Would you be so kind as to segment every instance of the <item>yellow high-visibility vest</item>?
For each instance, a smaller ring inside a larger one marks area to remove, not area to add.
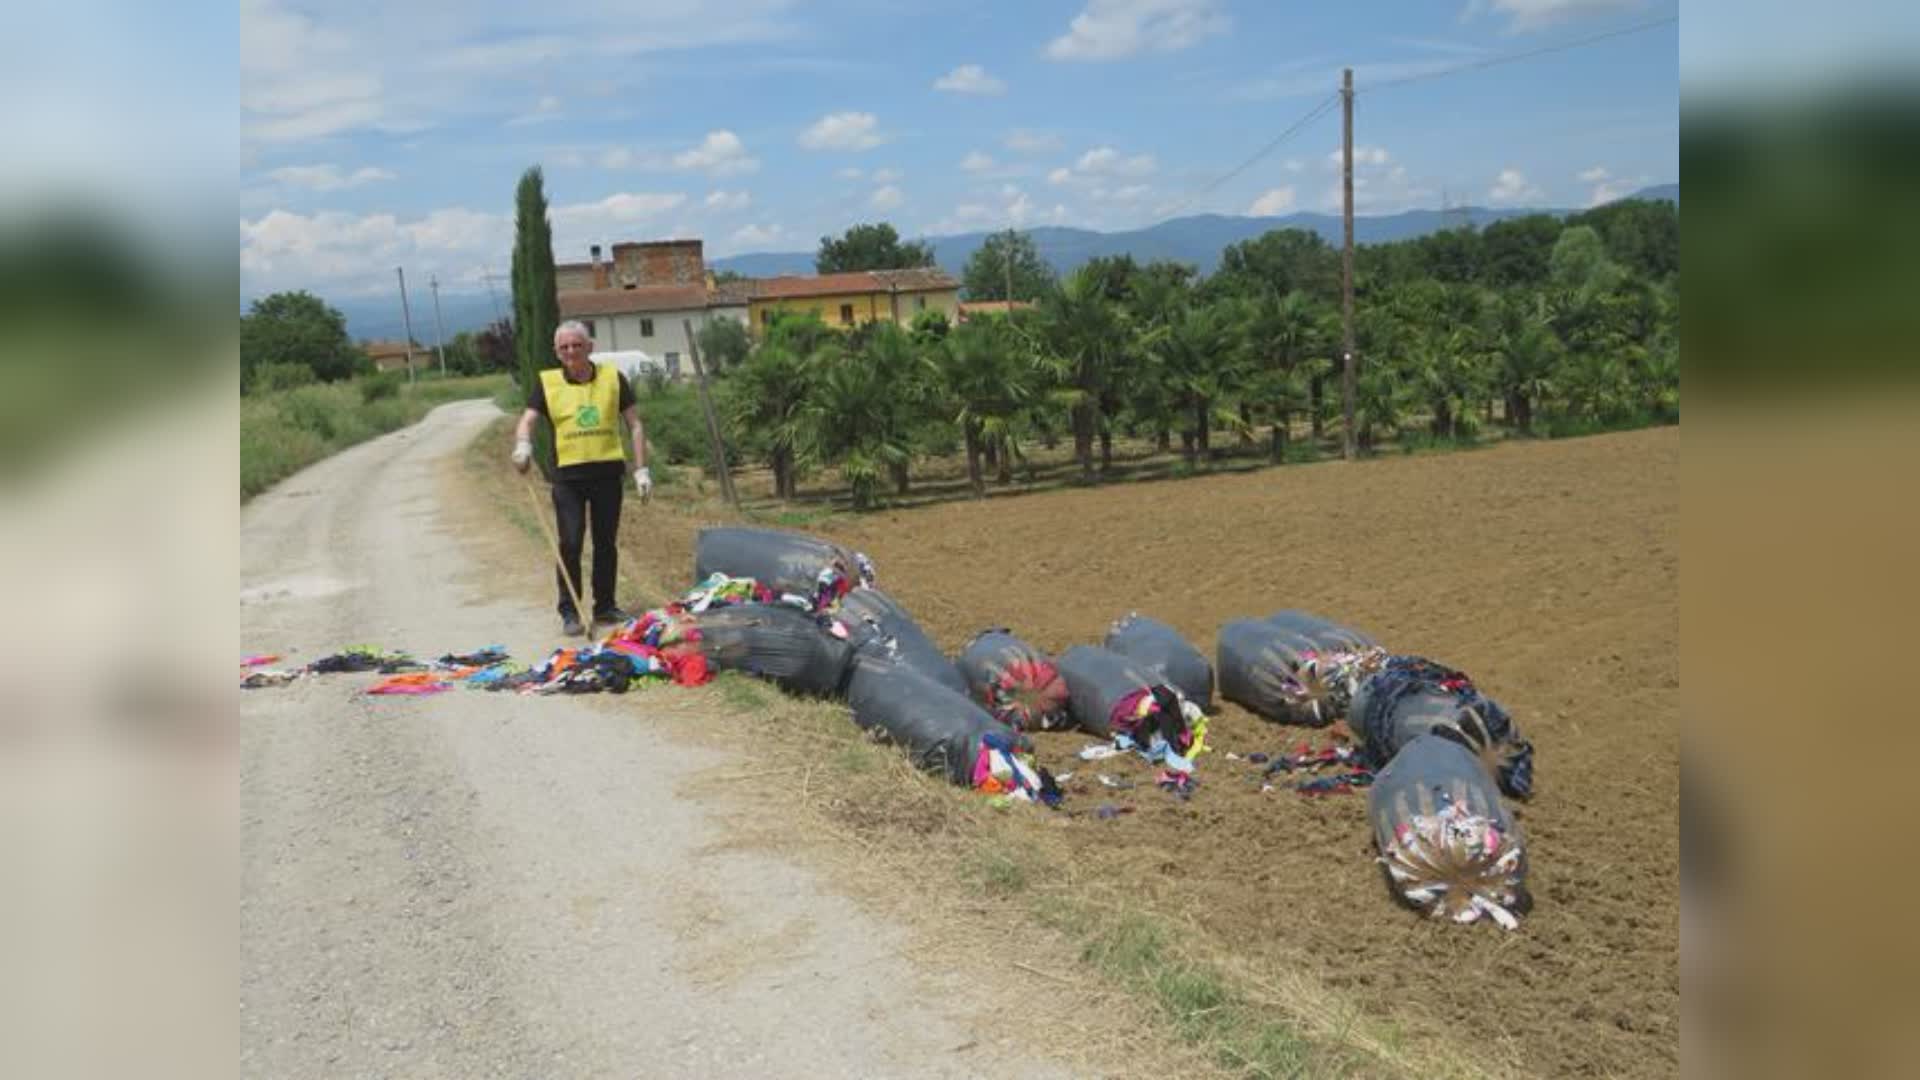
[[[547,369],[540,372],[548,415],[554,427],[557,463],[562,467],[600,461],[621,461],[623,456],[618,433],[619,391],[619,372],[611,363],[596,364],[593,381],[582,384],[569,382],[560,368]]]

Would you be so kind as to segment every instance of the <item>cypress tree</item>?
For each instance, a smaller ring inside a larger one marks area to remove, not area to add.
[[[544,191],[542,170],[536,165],[521,175],[516,192],[516,224],[511,273],[515,327],[516,379],[523,396],[530,393],[542,369],[553,365],[552,340],[559,323],[556,276],[547,201]],[[550,476],[555,463],[550,424],[535,424],[534,439],[536,457],[543,472]]]

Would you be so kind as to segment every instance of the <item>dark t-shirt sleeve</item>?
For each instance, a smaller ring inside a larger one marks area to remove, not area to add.
[[[619,411],[624,412],[636,404],[636,399],[629,380],[624,373],[617,373],[619,389]]]
[[[544,392],[543,381],[537,377],[532,380],[526,399],[526,407],[537,412],[544,417],[548,415]]]

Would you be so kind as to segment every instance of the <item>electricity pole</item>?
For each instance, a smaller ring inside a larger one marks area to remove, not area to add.
[[[1010,226],[1007,236],[1007,243],[1004,253],[1003,263],[1005,283],[1005,291],[1004,298],[1007,303],[1007,311],[1010,319],[1013,299],[1011,266],[1013,254],[1014,231]]]
[[[413,354],[413,337],[411,328],[410,313],[404,279],[404,269],[396,266],[396,271],[399,281],[400,295],[403,308],[403,319],[405,328],[408,377],[410,383],[414,381],[415,377]]]
[[[1355,456],[1355,410],[1356,376],[1355,343],[1353,316],[1353,263],[1354,259],[1353,188],[1353,88],[1352,68],[1344,70],[1341,94],[1343,111],[1342,176],[1343,200],[1342,313],[1343,323],[1343,405],[1344,411],[1343,460],[1352,461]]]
[[[444,353],[444,329],[441,317],[441,311],[438,297],[437,276],[430,275],[430,289],[432,294],[436,327],[436,351],[438,355],[441,378],[446,378],[446,369]]]

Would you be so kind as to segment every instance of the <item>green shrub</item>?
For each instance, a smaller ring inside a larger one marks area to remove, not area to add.
[[[313,384],[317,379],[310,367],[300,363],[265,363],[253,369],[246,391],[251,394],[271,393]]]
[[[379,400],[398,396],[402,385],[402,379],[398,372],[382,372],[359,380],[362,402],[371,403]]]

